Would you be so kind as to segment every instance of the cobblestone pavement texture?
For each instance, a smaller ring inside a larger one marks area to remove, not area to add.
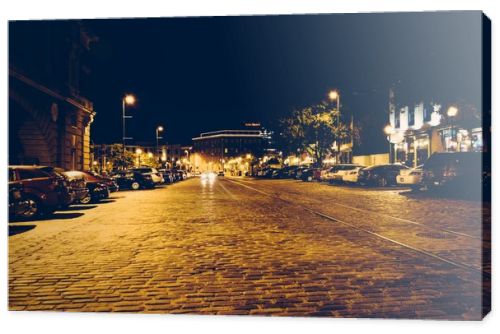
[[[482,293],[484,286],[481,274],[480,252],[482,207],[480,203],[446,199],[413,198],[401,190],[362,189],[286,180],[258,180],[219,178],[213,183],[194,178],[184,182],[152,190],[119,192],[99,205],[77,206],[57,213],[48,220],[9,224],[10,230],[22,232],[9,237],[9,310],[94,311],[302,316],[480,319],[482,312]],[[467,266],[460,267],[417,251],[422,250]],[[309,210],[316,210],[350,224],[346,225],[319,216]]]

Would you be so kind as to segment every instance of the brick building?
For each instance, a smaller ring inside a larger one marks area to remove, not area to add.
[[[68,169],[86,170],[90,168],[90,128],[95,115],[92,103],[83,96],[85,89],[84,82],[89,70],[86,66],[88,53],[92,44],[96,39],[88,33],[79,21],[18,21],[9,23],[9,164],[32,164],[56,166]]]

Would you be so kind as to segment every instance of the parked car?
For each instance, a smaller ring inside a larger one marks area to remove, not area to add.
[[[277,169],[273,168],[264,168],[261,172],[259,176],[265,178],[271,178],[273,174]]]
[[[303,181],[307,182],[311,182],[315,180],[319,180],[321,172],[321,169],[319,168],[314,168],[310,167],[312,168],[307,168],[302,171],[300,175],[300,179]]]
[[[359,171],[358,176],[358,183],[365,185],[378,186],[383,187],[397,184],[396,178],[399,174],[402,169],[409,169],[407,166],[399,164],[386,164],[382,165],[375,165],[364,168]]]
[[[109,197],[110,192],[108,187],[102,179],[95,176],[87,172],[72,170],[74,171],[65,171],[64,174],[70,179],[80,178],[84,178],[86,182],[86,186],[89,191],[87,195],[83,198],[78,201],[82,204],[87,204],[93,202],[97,202],[101,200]]]
[[[24,192],[22,183],[19,181],[9,182],[9,202],[8,206],[9,212],[9,218],[13,218],[28,219],[32,218],[36,213],[36,206],[33,200],[29,199]]]
[[[85,177],[84,179],[83,175],[73,177],[69,177],[64,173],[64,169],[55,167],[46,166],[40,167],[40,169],[52,176],[64,181],[69,188],[70,193],[72,200],[70,204],[78,203],[89,195],[89,191],[87,187]]]
[[[115,192],[119,190],[119,187],[117,183],[111,178],[107,176],[104,176],[95,172],[89,171],[85,172],[82,173],[86,174],[89,174],[93,176],[98,179],[107,186],[110,192]]]
[[[177,173],[179,180],[183,180],[187,179],[187,175],[186,171],[182,170],[175,170],[176,174]]]
[[[159,172],[156,168],[146,167],[138,167],[136,168],[132,168],[131,171],[137,172],[143,174],[150,174],[152,179],[155,184],[159,184],[164,183],[164,179],[162,173]]]
[[[349,172],[355,170],[360,167],[364,167],[357,164],[337,164],[330,168],[323,176],[324,180],[329,182],[331,183],[338,182],[342,182],[343,180],[343,176],[347,174]]]
[[[435,153],[423,164],[423,182],[426,187],[431,190],[441,189],[476,195],[480,195],[482,191],[481,185],[490,185],[491,171],[486,168],[490,163],[485,163],[486,156],[479,152],[447,152],[445,153]]]
[[[125,171],[121,171],[116,173],[113,177],[120,189],[128,189],[137,190],[147,188],[154,188],[156,183],[154,182],[150,173],[145,173],[145,174],[131,170],[127,170]]]
[[[415,190],[422,188],[423,184],[422,185],[423,172],[422,165],[420,166],[415,167],[417,168],[406,169],[402,169],[396,179],[397,179],[397,183],[401,185],[408,186]]]
[[[174,172],[172,170],[162,169],[158,171],[162,174],[164,181],[164,183],[171,184],[169,183],[173,183],[176,181],[174,176]]]
[[[358,181],[359,171],[364,168],[366,168],[363,166],[359,166],[351,170],[349,170],[343,175],[342,176],[342,181],[345,183],[353,184],[358,183]]]
[[[9,182],[20,182],[23,187],[23,191],[26,196],[26,200],[30,201],[33,217],[54,212],[59,207],[69,205],[73,199],[69,188],[65,180],[48,174],[36,166],[19,165],[15,166],[9,166]]]

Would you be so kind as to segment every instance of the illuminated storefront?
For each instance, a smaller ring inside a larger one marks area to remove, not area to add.
[[[391,104],[389,123],[385,130],[391,148],[390,157],[391,162],[403,163],[408,166],[415,167],[423,164],[433,152],[460,152],[483,151],[482,127],[470,127],[470,123],[461,122],[465,117],[458,117],[458,108],[453,106],[444,109],[440,104],[432,103],[425,104],[422,102],[417,104],[412,108],[406,106],[397,109]]]

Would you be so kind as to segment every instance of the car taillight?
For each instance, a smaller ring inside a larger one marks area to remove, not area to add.
[[[13,198],[17,200],[20,199],[21,199],[21,192],[18,190],[14,191],[13,190],[12,196],[13,194]]]
[[[450,169],[446,169],[445,171],[444,169],[443,176],[446,177],[455,177],[457,175],[455,170]]]

